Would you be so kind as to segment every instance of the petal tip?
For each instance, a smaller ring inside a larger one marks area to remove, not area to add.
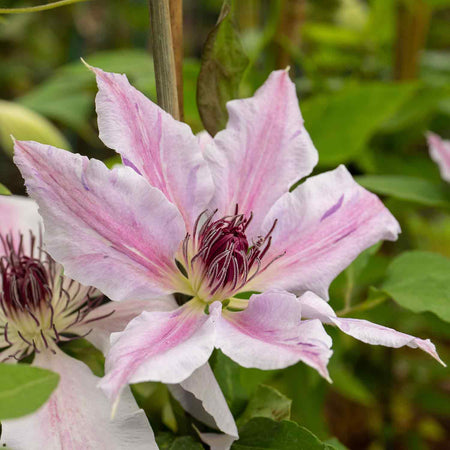
[[[96,67],[92,66],[88,63],[81,57],[80,58],[81,62],[85,65],[87,69],[88,69],[96,75],[96,77],[101,76],[103,72],[102,70]]]
[[[85,59],[82,57],[80,57],[81,62],[90,70],[93,70],[93,67],[87,63]]]

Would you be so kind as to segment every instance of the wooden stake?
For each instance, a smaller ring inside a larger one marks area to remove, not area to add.
[[[173,47],[175,62],[175,68],[177,84],[177,89],[180,119],[183,120],[183,113],[184,109],[183,100],[183,30],[183,0],[170,0],[169,2],[171,22],[171,27]]]
[[[408,3],[399,2],[397,9],[397,33],[395,46],[394,75],[394,79],[399,81],[413,79],[417,78],[419,67],[420,55],[425,46],[431,15],[431,8],[429,4],[423,0],[414,0]]]
[[[169,0],[149,0],[150,18],[155,76],[156,80],[157,100],[158,104],[175,118],[180,119],[174,54],[172,40],[169,3]]]

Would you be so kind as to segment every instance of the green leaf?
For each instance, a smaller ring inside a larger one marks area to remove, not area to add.
[[[272,385],[281,390],[290,398],[293,400],[291,411],[291,419],[300,423],[315,434],[323,436],[328,434],[327,424],[323,419],[323,411],[326,395],[329,391],[329,386],[318,374],[303,363],[299,363],[295,365],[278,372],[277,377],[271,381]]]
[[[347,450],[347,446],[346,448],[343,444],[341,444],[337,438],[331,438],[324,442],[326,445],[326,450]]]
[[[305,428],[291,421],[284,421],[278,422],[265,418],[254,418],[245,425],[239,431],[240,439],[232,445],[232,450],[260,450],[264,449],[271,450],[323,450],[327,447],[317,437]]]
[[[211,363],[214,373],[231,411],[235,416],[242,412],[245,406],[248,396],[242,385],[240,377],[240,366],[229,358],[219,351],[215,351]]]
[[[412,96],[408,98],[396,112],[383,126],[383,131],[395,132],[412,126],[421,127],[426,130],[428,119],[437,111],[440,102],[443,98],[445,94],[442,88],[425,88],[418,89]]]
[[[0,183],[0,195],[11,195],[11,193],[7,187]]]
[[[388,268],[387,276],[382,288],[387,293],[398,303],[405,308],[415,312],[421,312],[428,311],[432,312],[445,321],[450,322],[450,259],[440,254],[421,251],[408,251],[395,258]]]
[[[318,96],[301,103],[302,112],[305,119],[305,124],[319,153],[319,162],[324,165],[333,165],[354,159],[366,146],[369,140],[385,121],[391,117],[398,109],[414,92],[417,86],[413,84],[379,84],[373,83],[360,86],[355,86],[334,94],[323,96]]]
[[[2,363],[0,366],[0,420],[15,418],[34,412],[47,401],[51,394],[58,384],[59,380],[59,375],[51,371],[23,364],[17,364],[15,365]]]
[[[61,348],[69,355],[76,359],[83,361],[92,371],[97,377],[104,377],[104,361],[105,359],[102,352],[95,347],[95,346],[85,339],[76,339],[61,344]]]
[[[398,199],[417,203],[422,205],[446,208],[450,208],[450,191],[447,186],[441,183],[437,183],[420,178],[408,176],[396,175],[368,175],[364,176],[355,177],[355,180],[364,187],[378,194],[388,195]]]
[[[231,0],[225,0],[217,24],[208,36],[202,52],[202,62],[197,85],[197,103],[200,115],[205,128],[212,136],[225,127],[228,116],[226,109],[226,102],[238,97],[239,84],[244,72],[248,65],[248,59],[244,52],[243,48],[231,16]]]
[[[164,432],[156,435],[156,441],[158,446],[160,450],[203,450],[204,447],[198,442],[194,440],[191,436],[185,436],[177,437],[170,433]]]
[[[21,105],[14,103],[0,100],[0,144],[6,152],[12,155],[13,149],[13,144],[11,134],[15,139],[22,140],[32,140],[51,145],[61,148],[70,149],[69,143],[55,126],[42,116]]]
[[[250,399],[245,410],[237,422],[238,426],[242,426],[250,420],[256,417],[266,417],[278,421],[290,418],[290,414],[292,401],[271,386],[260,385]]]

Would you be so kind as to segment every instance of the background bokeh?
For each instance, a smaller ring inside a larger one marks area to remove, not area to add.
[[[378,193],[401,223],[403,232],[399,241],[370,249],[331,285],[331,303],[336,310],[352,308],[352,314],[412,334],[433,339],[444,361],[450,362],[450,326],[432,313],[416,314],[379,295],[391,260],[402,252],[415,249],[434,252],[450,257],[450,186],[441,182],[438,169],[428,156],[425,133],[428,129],[450,139],[450,0],[241,0],[234,3],[234,17],[249,63],[238,90],[241,97],[251,95],[273,69],[290,66],[290,74],[296,84],[305,121],[321,158],[316,173],[345,163],[363,185]],[[11,159],[10,133],[17,138],[52,142],[73,151],[105,160],[110,165],[118,161],[113,152],[105,148],[97,137],[94,99],[96,88],[92,74],[80,63],[80,57],[105,70],[126,73],[134,85],[155,100],[156,91],[150,47],[148,8],[146,0],[94,0],[40,13],[0,16],[0,182],[17,194],[24,194],[23,182]],[[293,401],[291,418],[323,438],[335,436],[350,449],[450,449],[450,373],[420,351],[367,346],[331,329],[335,349],[329,370],[334,383],[329,385],[302,363],[282,371],[264,372],[240,368],[218,352],[213,356],[213,366],[233,413],[238,417],[261,382],[274,387]],[[203,44],[219,16],[221,0],[184,0],[184,119],[197,132],[203,128],[196,104],[196,89]],[[147,412],[155,429],[163,433],[193,434],[187,418],[162,385],[147,383],[135,386],[135,394]],[[66,351],[87,361],[96,373],[102,373],[102,358],[83,340],[66,345]],[[377,306],[361,312],[353,306],[368,299],[382,299]],[[33,1],[0,1],[1,8],[31,5]]]

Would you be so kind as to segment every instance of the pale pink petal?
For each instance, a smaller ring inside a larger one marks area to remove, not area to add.
[[[265,83],[252,98],[231,101],[227,103],[229,119],[226,129],[218,133],[214,140],[216,145],[205,148],[205,155],[210,163],[216,188],[216,194],[213,204],[213,208],[217,207],[222,214],[233,213],[236,203],[242,213],[254,212],[254,217],[249,229],[250,236],[254,236],[259,233],[261,224],[268,210],[280,196],[287,192],[296,181],[310,173],[318,160],[317,152],[304,126],[294,85],[290,79],[287,71],[282,70],[273,72]]]
[[[244,367],[253,367],[266,370],[284,368],[301,361],[316,369],[322,376],[329,380],[327,364],[331,354],[331,339],[326,333],[319,320],[301,320],[301,305],[295,295],[281,291],[269,291],[262,294],[254,295],[250,298],[248,307],[244,311],[236,312],[224,311],[217,325],[217,345],[225,354]]]
[[[233,436],[225,434],[207,433],[203,433],[198,430],[196,430],[202,441],[208,445],[211,450],[229,450],[234,442],[237,438]]]
[[[328,298],[328,288],[333,279],[342,271],[364,250],[382,239],[395,240],[400,231],[399,224],[378,197],[358,185],[343,165],[336,169],[310,178],[292,192],[284,195],[270,211],[264,222],[263,229],[269,230],[277,218],[277,222],[272,237],[272,244],[264,261],[270,261],[274,258],[279,257],[269,268],[258,276],[249,288],[260,291],[270,286],[300,293],[310,290],[324,298]]]
[[[129,389],[125,391],[114,419],[111,421],[111,406],[109,401],[96,386],[98,379],[85,364],[58,351],[56,355],[48,353],[37,354],[33,364],[59,373],[61,378],[58,386],[51,396],[49,401],[35,413],[18,419],[2,421],[2,431],[1,442],[16,450],[62,449],[67,450],[96,449],[121,450],[158,450],[150,425],[143,410],[139,409]]]
[[[210,308],[210,315],[205,314],[203,305],[190,302],[174,311],[168,312],[144,312],[130,322],[123,332],[111,334],[111,348],[106,359],[106,374],[99,385],[105,391],[110,399],[117,399],[121,389],[128,383],[135,383],[145,381],[161,381],[167,383],[179,383],[191,375],[197,368],[206,363],[213,350],[215,341],[215,322],[220,314],[220,308]]]
[[[311,292],[306,292],[300,299],[302,306],[303,316],[312,319],[318,319],[324,323],[335,325],[343,332],[365,343],[375,345],[381,345],[396,348],[407,346],[413,348],[419,348],[428,353],[439,362],[445,366],[445,365],[438,355],[435,347],[429,339],[424,340],[365,320],[346,318],[338,318],[335,313],[325,300],[323,300]]]
[[[47,249],[54,259],[64,265],[66,275],[88,286],[94,286],[114,300],[131,299],[146,299],[173,292],[172,277],[178,270],[175,265],[174,256],[185,234],[185,230],[182,218],[175,206],[170,203],[159,190],[150,186],[145,179],[131,169],[126,167],[110,170],[101,162],[49,146],[31,142],[15,142],[15,161],[24,176],[29,193],[38,203],[44,220]]]
[[[441,137],[436,134],[430,132],[426,134],[429,148],[430,155],[434,162],[436,162],[439,168],[441,176],[444,180],[450,182],[450,141],[442,139]]]
[[[8,233],[12,233],[14,239],[18,238],[18,234],[22,233],[28,242],[29,231],[31,231],[35,236],[39,236],[42,221],[38,213],[38,208],[36,203],[32,200],[26,197],[20,196],[6,196],[0,195],[0,235],[4,236]],[[3,245],[0,244],[0,257],[4,250]]]
[[[353,319],[349,318],[331,318],[331,321],[343,332],[365,343],[375,345],[381,345],[396,348],[407,346],[413,348],[419,348],[429,354],[444,366],[446,365],[440,358],[433,343],[428,339],[424,340],[395,330],[390,328],[375,324],[366,320]]]
[[[77,332],[82,335],[86,334],[86,339],[99,349],[106,354],[110,347],[110,335],[114,332],[123,331],[131,320],[137,317],[144,311],[170,311],[177,308],[177,304],[173,296],[167,296],[150,300],[129,300],[121,302],[109,302],[101,306],[94,309],[87,315],[82,324],[77,325]]]
[[[312,292],[308,291],[298,298],[302,307],[302,317],[310,319],[319,319],[323,323],[330,324],[330,317],[337,317],[334,311],[327,301],[324,300]]]
[[[221,390],[209,365],[205,364],[194,371],[192,375],[177,385],[171,384],[167,385],[170,391],[183,407],[187,411],[194,417],[211,427],[218,429],[236,440],[238,435],[237,428],[231,413]]]
[[[202,154],[204,154],[209,146],[214,145],[214,139],[207,131],[203,130],[196,135]]]
[[[213,183],[207,163],[204,159],[197,141],[189,126],[176,120],[130,85],[125,75],[104,72],[100,69],[92,68],[96,75],[99,91],[96,98],[96,108],[98,116],[99,134],[104,144],[121,154],[124,164],[128,165],[147,178],[151,185],[161,190],[181,211],[188,227],[192,226],[200,212],[204,210],[213,193]]]

